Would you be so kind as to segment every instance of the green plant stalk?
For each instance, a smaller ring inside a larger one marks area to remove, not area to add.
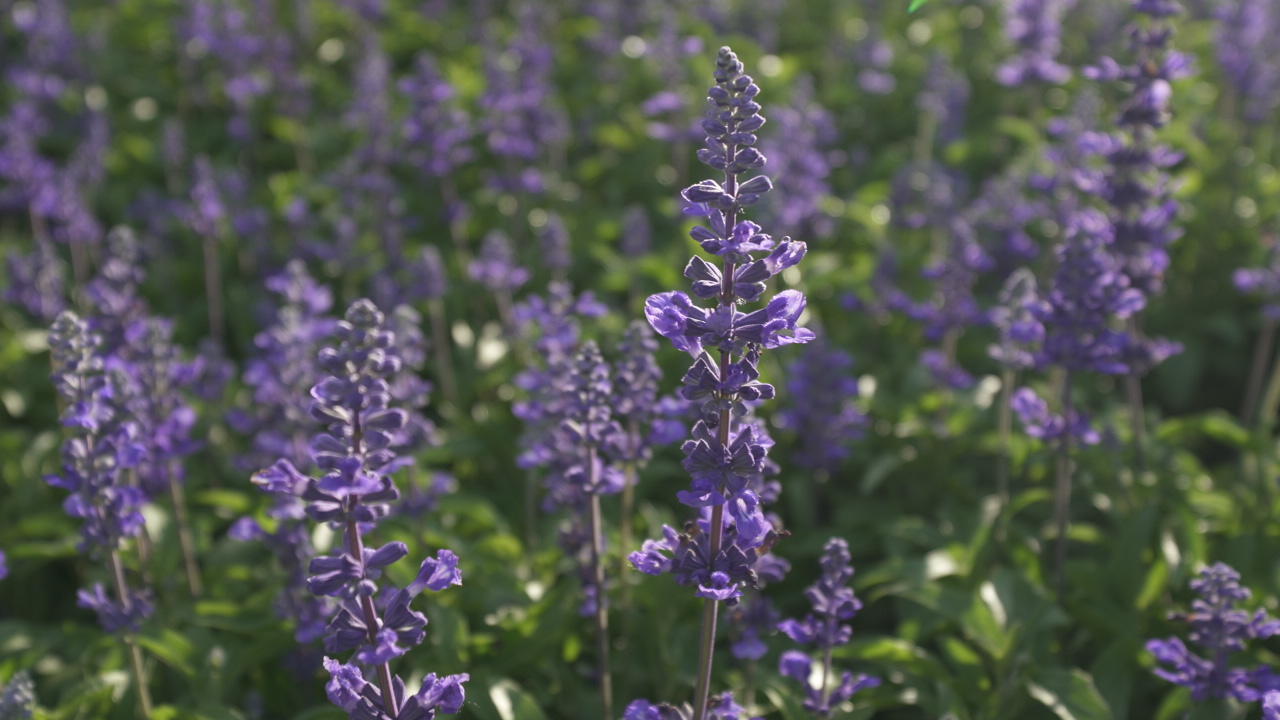
[[[151,715],[153,706],[145,673],[141,649],[133,637],[129,636],[124,639],[129,651],[134,681],[137,691],[142,717],[148,719]],[[114,587],[119,601],[125,610],[129,610],[131,603],[122,561],[118,550],[112,549],[109,555]]]
[[[1056,465],[1054,503],[1055,542],[1054,555],[1054,582],[1057,595],[1062,598],[1065,588],[1065,568],[1067,553],[1067,535],[1069,527],[1070,503],[1072,491],[1072,480],[1071,455],[1072,445],[1070,429],[1071,415],[1073,411],[1072,396],[1072,371],[1066,370],[1062,385],[1062,411],[1065,424],[1064,433],[1059,442]]]
[[[613,700],[610,655],[610,646],[607,595],[605,584],[603,526],[600,495],[593,492],[590,497],[590,531],[592,540],[591,549],[592,570],[597,589],[595,616],[598,646],[599,682],[604,718],[613,718]],[[588,470],[588,487],[594,487],[597,481],[596,474],[596,449],[589,445],[587,454]]]

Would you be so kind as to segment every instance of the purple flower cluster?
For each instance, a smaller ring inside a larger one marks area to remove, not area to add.
[[[853,374],[854,358],[848,353],[820,340],[803,351],[788,365],[786,391],[788,406],[778,415],[778,424],[793,433],[799,439],[799,447],[795,455],[795,462],[805,468],[834,473],[851,454],[851,443],[863,435],[867,424],[867,418],[854,404],[858,395],[858,378]]]
[[[1195,701],[1231,698],[1244,702],[1258,702],[1264,691],[1280,688],[1280,678],[1269,667],[1240,668],[1231,665],[1232,656],[1245,651],[1250,640],[1270,638],[1280,633],[1280,622],[1261,609],[1251,614],[1236,606],[1250,597],[1250,590],[1240,585],[1240,574],[1222,562],[1203,569],[1190,586],[1198,597],[1193,601],[1190,613],[1173,613],[1172,619],[1186,622],[1189,627],[1188,639],[1201,653],[1192,652],[1179,637],[1148,641],[1146,648],[1158,662],[1156,675],[1172,683],[1189,688]]]
[[[1261,125],[1273,116],[1280,102],[1280,8],[1268,0],[1239,0],[1235,2],[1219,4],[1218,10],[1217,55],[1226,76],[1235,92],[1237,106],[1244,120],[1253,125]]]
[[[815,660],[804,652],[797,650],[786,651],[780,658],[779,671],[803,685],[809,694],[803,706],[820,717],[830,717],[836,708],[847,701],[859,690],[879,686],[880,678],[845,671],[833,690],[829,685],[833,673],[831,648],[849,643],[852,635],[852,628],[845,623],[856,615],[862,605],[848,585],[854,574],[847,542],[839,538],[831,538],[825,546],[821,560],[822,573],[818,581],[805,591],[814,611],[801,619],[787,619],[778,624],[778,628],[794,641],[802,646],[813,646],[822,652],[820,681],[816,688],[811,684],[810,677]]]
[[[310,439],[314,428],[308,392],[322,373],[318,363],[318,352],[335,330],[338,322],[327,314],[332,306],[332,294],[309,275],[301,260],[291,261],[282,272],[267,278],[267,288],[281,299],[273,324],[254,337],[257,354],[248,361],[243,379],[252,391],[252,411],[236,410],[227,418],[233,428],[253,439],[251,450],[237,461],[242,468],[261,467],[280,457],[305,470],[311,468]],[[270,530],[251,517],[242,518],[231,528],[232,538],[265,542],[271,549],[285,574],[285,584],[276,600],[277,613],[296,622],[295,637],[299,643],[307,644],[321,638],[334,607],[330,598],[313,596],[306,588],[307,566],[315,554],[302,499],[288,487],[272,492],[274,504],[267,514],[276,524]]]
[[[324,659],[331,678],[326,688],[331,701],[355,717],[379,720],[428,720],[440,713],[456,713],[463,704],[466,675],[426,676],[418,692],[407,697],[403,682],[390,670],[390,662],[424,640],[427,618],[409,605],[425,589],[439,591],[462,582],[457,555],[446,549],[424,560],[414,581],[404,588],[379,588],[377,582],[386,567],[408,555],[407,545],[395,541],[378,548],[366,548],[364,535],[373,529],[399,495],[391,474],[412,462],[395,451],[410,419],[404,410],[391,407],[394,397],[392,383],[403,365],[401,343],[384,316],[369,300],[352,303],[336,330],[334,344],[319,353],[320,368],[328,375],[312,388],[312,414],[326,429],[311,442],[312,460],[321,474],[319,478],[303,475],[285,458],[254,476],[254,482],[271,493],[292,493],[306,502],[306,513],[315,522],[327,522],[342,529],[343,546],[332,554],[312,559],[307,585],[314,594],[332,598],[339,606],[326,627],[325,650],[329,653],[354,653],[355,665]],[[375,682],[366,682],[366,670],[376,675]]]
[[[398,86],[400,93],[408,100],[409,110],[401,125],[402,138],[410,149],[407,160],[429,178],[442,179],[471,160],[475,153],[468,143],[475,133],[468,113],[456,103],[456,89],[442,76],[434,58],[426,53],[420,53],[415,60],[413,74],[400,80]]]
[[[1081,208],[1069,214],[1064,236],[1055,250],[1056,269],[1048,289],[1039,299],[1023,298],[1015,312],[1025,313],[1018,329],[1010,324],[1009,339],[1016,340],[1013,333],[1033,343],[1039,334],[1039,349],[1034,356],[1037,369],[1056,365],[1072,373],[1086,371],[1108,374],[1124,374],[1130,370],[1127,354],[1132,342],[1131,335],[1114,328],[1114,321],[1130,317],[1145,305],[1144,294],[1131,287],[1116,258],[1110,251],[1110,224],[1102,214],[1092,209]],[[1051,413],[1047,402],[1024,387],[1014,394],[1013,407],[1032,437],[1060,438],[1067,434],[1087,443],[1097,442],[1097,436],[1086,416],[1071,410],[1069,418]],[[1026,360],[1015,346],[1008,349],[1012,359]]]
[[[173,341],[173,325],[171,321],[157,318],[144,318],[130,324],[125,331],[124,345],[110,366],[122,406],[136,426],[138,441],[144,447],[145,456],[134,470],[144,492],[153,499],[170,492],[172,484],[184,482],[185,477],[184,458],[200,446],[191,436],[196,420],[195,409],[184,399],[184,391],[189,392],[197,378],[198,364],[184,359]]]
[[[696,595],[707,600],[693,717],[702,720],[711,713],[709,686],[718,603],[737,604],[745,588],[758,586],[757,564],[768,552],[778,534],[761,509],[768,448],[772,443],[757,424],[744,418],[753,403],[774,397],[774,387],[759,381],[758,361],[763,350],[812,340],[815,333],[798,325],[806,300],[799,291],[787,290],[766,298],[766,281],[802,260],[807,245],[784,238],[776,240],[739,215],[773,187],[765,175],[742,177],[766,164],[755,133],[765,124],[757,98],[759,89],[730,48],[720,48],[702,127],[706,135],[698,160],[723,174],[723,181],[703,180],[682,191],[685,214],[702,219],[690,236],[720,261],[718,266],[693,256],[684,270],[696,298],[716,300],[715,308],[702,308],[687,293],[675,291],[649,296],[645,314],[654,330],[694,358],[682,381],[681,396],[694,407],[698,418],[682,448],[692,487],[677,494],[681,502],[700,511],[681,533],[665,526],[663,540],[649,540],[629,558],[634,567],[648,574],[671,574],[679,584],[696,588]],[[764,307],[747,313],[737,309],[740,304],[764,301]]]
[[[9,720],[28,720],[33,716],[36,703],[35,686],[29,674],[25,671],[19,671],[10,677],[8,683],[0,687],[0,717]]]
[[[998,306],[991,311],[991,319],[998,332],[998,342],[988,347],[988,354],[1005,368],[1014,371],[1033,369],[1037,363],[1036,353],[1046,334],[1044,324],[1039,319],[1047,314],[1048,308],[1044,300],[1040,298],[1034,273],[1025,267],[1010,274],[1001,290]]]
[[[628,327],[618,347],[618,356],[614,372],[614,386],[619,392],[613,401],[615,412],[624,430],[616,449],[617,458],[620,462],[638,465],[647,462],[651,455],[653,438],[651,430],[656,418],[661,371],[655,359],[658,343],[649,327],[643,321],[635,320]]]
[[[518,264],[509,238],[503,232],[494,230],[485,236],[479,254],[469,267],[469,273],[471,278],[495,293],[509,293],[529,282],[530,271]]]
[[[1280,242],[1273,241],[1268,251],[1268,261],[1267,266],[1237,269],[1233,275],[1233,281],[1239,292],[1260,297],[1265,303],[1263,313],[1270,318],[1280,318]]]
[[[545,296],[530,296],[515,307],[514,316],[517,331],[522,340],[530,344],[539,362],[524,369],[516,378],[516,385],[527,393],[526,397],[514,405],[514,414],[526,425],[520,441],[521,449],[517,462],[522,468],[530,469],[550,466],[557,455],[558,431],[564,417],[566,397],[564,383],[570,372],[580,336],[579,318],[600,317],[607,309],[589,292],[575,297],[566,283],[552,283]],[[549,506],[559,505],[555,483],[549,483]]]
[[[1263,720],[1280,720],[1280,691],[1274,690],[1268,690],[1263,697],[1262,709],[1263,711]]]
[[[646,700],[638,699],[629,704],[624,711],[623,720],[692,720],[696,717],[688,704],[679,707],[664,703],[654,704]],[[749,718],[746,710],[734,700],[733,694],[727,692],[710,698],[705,713],[702,717],[706,720],[761,720],[758,718]]]
[[[1131,88],[1117,120],[1120,130],[1099,148],[1109,164],[1100,195],[1111,205],[1112,238],[1110,252],[1118,257],[1120,268],[1133,288],[1149,298],[1163,291],[1164,275],[1169,263],[1168,248],[1182,233],[1174,224],[1179,206],[1171,197],[1167,169],[1181,159],[1182,155],[1153,141],[1155,133],[1169,121],[1173,80],[1189,75],[1192,69],[1190,56],[1168,49],[1173,32],[1164,19],[1181,11],[1176,1],[1135,0],[1134,11],[1151,19],[1147,25],[1130,30],[1136,54],[1133,64],[1123,65],[1109,57],[1103,57],[1097,65],[1085,69],[1086,77],[1105,82],[1123,81]],[[1134,334],[1125,353],[1130,372],[1142,374],[1182,348],[1164,339],[1150,339]]]
[[[756,552],[772,528],[760,513],[758,496],[749,487],[763,472],[766,449],[757,439],[753,425],[734,426],[733,419],[745,413],[747,402],[772,398],[775,388],[759,381],[758,361],[761,350],[810,341],[815,334],[797,325],[806,303],[803,295],[794,289],[778,293],[757,311],[741,312],[738,303],[762,300],[767,279],[800,262],[806,251],[806,244],[785,238],[777,242],[754,223],[737,217],[773,186],[763,174],[741,181],[739,176],[763,166],[766,157],[756,149],[756,131],[765,123],[755,99],[759,90],[731,50],[722,47],[717,60],[716,83],[709,92],[705,146],[697,155],[708,166],[724,171],[724,183],[705,179],[682,192],[687,214],[705,219],[690,235],[722,262],[719,267],[694,256],[684,270],[696,297],[717,299],[715,309],[704,309],[683,292],[668,292],[649,297],[645,314],[656,331],[695,359],[683,379],[682,397],[698,405],[700,416],[682,450],[693,487],[679,493],[680,501],[694,508],[713,508],[712,518],[700,533],[696,527],[685,543],[692,549],[709,540],[699,563],[698,552],[678,553],[669,567],[653,562],[651,552],[633,553],[633,563],[651,574],[670,570],[682,584],[697,585],[701,596],[736,600]],[[718,542],[727,529],[735,542]]]
[[[70,437],[64,445],[62,472],[46,478],[49,484],[71,492],[64,505],[68,514],[83,521],[81,550],[108,558],[116,591],[112,598],[101,583],[78,592],[78,604],[95,611],[107,632],[136,630],[153,609],[148,591],[131,591],[126,584],[120,553],[125,540],[138,535],[144,526],[141,507],[146,498],[141,489],[126,482],[123,471],[138,466],[146,452],[137,439],[137,429],[117,402],[118,392],[106,370],[106,361],[101,352],[101,337],[90,331],[88,323],[66,310],[54,322],[49,335],[54,383],[63,401],[62,424],[69,429]]]
[[[62,264],[54,247],[58,244],[69,246],[76,280],[88,281],[88,255],[102,240],[103,230],[92,209],[93,191],[101,181],[110,134],[106,113],[92,108],[72,114],[65,98],[83,94],[89,81],[82,55],[85,49],[73,28],[69,11],[63,0],[52,0],[28,6],[14,6],[12,15],[17,52],[6,56],[5,78],[10,94],[0,123],[0,208],[27,216],[36,247],[30,254],[10,256],[9,264],[16,270],[35,269],[34,274],[13,274],[18,282],[10,288],[12,299],[22,303],[31,314],[48,323],[65,305]],[[80,138],[79,144],[62,157],[51,157],[46,151],[49,146],[65,146],[61,141],[53,142],[54,128],[69,128],[68,137]]]
[[[1002,85],[1015,86],[1033,83],[1062,84],[1071,78],[1071,70],[1056,60],[1061,47],[1062,15],[1074,4],[1074,0],[1006,0],[1006,33],[1017,49],[1017,54],[997,69],[996,78]]]
[[[520,31],[505,51],[489,50],[486,61],[486,90],[480,101],[485,113],[484,130],[490,151],[508,164],[506,174],[494,180],[501,189],[512,192],[539,193],[545,189],[546,180],[536,163],[543,154],[567,137],[567,122],[561,109],[556,105],[552,80],[552,50],[541,30],[542,23],[536,5],[522,5],[520,13]]]
[[[816,238],[829,236],[836,226],[832,217],[823,210],[822,203],[832,194],[828,179],[832,171],[832,154],[837,132],[832,114],[816,102],[812,79],[806,76],[795,83],[791,105],[779,109],[772,114],[778,129],[772,134],[773,140],[762,144],[770,161],[770,173],[775,181],[776,198],[772,204],[773,211],[766,215],[772,224],[789,233]]]

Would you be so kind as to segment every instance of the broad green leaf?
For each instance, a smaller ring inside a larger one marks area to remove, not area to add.
[[[1044,705],[1061,720],[1111,720],[1114,716],[1096,687],[1091,676],[1081,670],[1046,669],[1034,673],[1026,684],[1027,693],[1035,700]]]

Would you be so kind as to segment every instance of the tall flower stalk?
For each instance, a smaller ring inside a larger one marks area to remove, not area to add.
[[[312,388],[312,413],[326,428],[312,442],[313,461],[322,474],[319,478],[304,476],[285,458],[254,476],[254,483],[273,493],[293,493],[307,502],[306,512],[314,521],[330,523],[341,531],[342,545],[332,554],[312,559],[307,584],[313,594],[334,598],[339,606],[326,627],[325,651],[334,654],[354,652],[355,665],[326,657],[323,664],[332,677],[326,687],[329,700],[356,718],[375,720],[431,719],[438,713],[456,713],[463,703],[466,674],[444,676],[426,675],[417,694],[406,696],[404,682],[391,670],[391,662],[425,639],[426,617],[409,605],[424,589],[439,591],[462,582],[457,555],[445,548],[422,562],[416,579],[405,588],[379,588],[377,582],[386,567],[408,555],[407,545],[395,541],[378,548],[366,547],[366,536],[389,511],[388,504],[400,498],[391,474],[412,462],[396,456],[395,448],[411,417],[402,409],[390,407],[394,395],[390,384],[402,367],[400,341],[381,312],[368,300],[358,300],[348,310],[335,335],[336,344],[321,351],[320,366],[329,375]]]
[[[836,685],[831,687],[834,679],[833,648],[850,643],[853,629],[845,623],[861,611],[862,603],[848,586],[854,574],[847,542],[839,538],[832,538],[826,543],[821,560],[822,573],[818,581],[807,588],[806,595],[814,611],[803,618],[782,620],[777,627],[797,644],[814,646],[821,651],[819,684],[815,688],[810,681],[814,658],[800,650],[789,650],[780,657],[779,669],[782,674],[802,684],[808,693],[803,706],[818,717],[829,718],[838,706],[846,702],[860,690],[878,686],[880,678],[845,671]]]
[[[605,582],[604,541],[601,495],[617,493],[622,487],[622,480],[617,470],[607,464],[605,454],[619,443],[622,429],[612,417],[611,402],[613,391],[609,368],[594,342],[586,342],[575,356],[567,382],[565,416],[559,432],[561,443],[573,460],[564,470],[564,480],[572,485],[580,506],[585,500],[590,548],[588,605],[596,622],[601,699],[605,717],[612,718],[613,708],[607,587]]]
[[[1275,688],[1280,678],[1272,669],[1264,665],[1246,668],[1231,665],[1233,656],[1246,651],[1249,641],[1263,639],[1280,634],[1280,622],[1261,608],[1251,613],[1237,606],[1250,598],[1251,592],[1240,584],[1240,573],[1222,563],[1217,563],[1201,571],[1190,587],[1197,595],[1189,613],[1172,613],[1171,618],[1189,625],[1188,639],[1201,653],[1192,652],[1179,637],[1150,640],[1145,647],[1158,663],[1154,674],[1168,682],[1189,688],[1194,702],[1231,698],[1244,702],[1256,702],[1262,699],[1264,690]]]
[[[621,391],[614,402],[623,431],[619,445],[616,451],[624,473],[624,483],[621,502],[620,533],[621,547],[628,548],[632,545],[635,496],[640,470],[651,457],[652,427],[655,416],[661,372],[655,360],[658,344],[651,331],[643,321],[637,320],[630,324],[619,345],[619,357],[615,365],[615,384]]]
[[[776,536],[749,484],[761,475],[767,448],[759,442],[751,425],[737,426],[736,419],[746,412],[746,402],[773,398],[775,388],[759,381],[758,361],[763,350],[813,339],[813,332],[796,326],[805,307],[804,295],[794,290],[781,291],[757,311],[740,312],[737,304],[762,300],[767,279],[800,262],[806,251],[806,244],[785,238],[777,242],[753,222],[739,219],[743,209],[755,204],[772,185],[766,176],[740,177],[765,165],[755,132],[766,123],[756,99],[759,89],[730,48],[721,47],[702,125],[706,138],[697,158],[723,175],[723,181],[704,180],[683,190],[686,214],[704,219],[690,234],[707,251],[721,259],[718,267],[695,255],[684,269],[696,297],[717,300],[714,309],[701,308],[684,292],[666,292],[649,297],[645,314],[656,331],[695,359],[683,380],[685,398],[698,398],[699,417],[682,449],[693,487],[678,494],[682,503],[700,510],[702,517],[681,533],[665,527],[663,541],[650,541],[631,557],[633,565],[648,574],[672,573],[680,584],[695,586],[704,603],[692,719],[703,720],[708,716],[716,626],[721,602],[736,603],[744,586],[755,585],[754,562]]]
[[[1180,160],[1182,155],[1156,142],[1156,132],[1169,122],[1173,80],[1191,74],[1190,56],[1168,49],[1173,32],[1167,18],[1182,12],[1177,0],[1133,0],[1132,10],[1148,22],[1131,30],[1135,54],[1132,64],[1124,65],[1104,56],[1097,65],[1085,69],[1086,76],[1099,81],[1124,81],[1130,90],[1116,121],[1120,130],[1101,147],[1108,163],[1101,194],[1110,206],[1110,218],[1113,228],[1113,251],[1131,285],[1149,300],[1164,291],[1164,276],[1170,261],[1168,248],[1182,233],[1175,223],[1179,203],[1172,199],[1168,168]],[[1161,338],[1148,338],[1141,332],[1140,309],[1127,320],[1131,337],[1126,352],[1126,389],[1130,407],[1136,470],[1145,471],[1145,422],[1141,384],[1142,376],[1181,349],[1181,345]]]
[[[141,489],[124,481],[123,471],[137,464],[145,451],[135,440],[137,429],[115,403],[116,391],[105,369],[105,360],[100,351],[102,337],[90,331],[89,325],[71,311],[63,311],[54,322],[50,334],[54,383],[64,404],[61,418],[70,435],[63,448],[62,472],[47,478],[48,483],[71,492],[64,506],[70,515],[83,521],[80,550],[106,559],[113,587],[112,594],[100,583],[78,592],[78,605],[94,611],[106,632],[121,634],[129,650],[142,715],[149,718],[152,707],[140,649],[131,636],[154,610],[149,591],[130,588],[122,555],[125,543],[139,534],[144,526],[140,508],[146,499]]]

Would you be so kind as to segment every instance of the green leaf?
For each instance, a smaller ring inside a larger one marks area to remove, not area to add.
[[[1067,670],[1049,669],[1036,672],[1033,678],[1027,681],[1027,692],[1032,698],[1049,708],[1060,720],[1111,720],[1114,716],[1096,687],[1090,675],[1078,669]]]
[[[494,683],[489,690],[489,697],[497,711],[500,720],[545,720],[545,716],[534,699],[514,682],[508,679],[503,679]]]
[[[913,13],[925,4],[928,0],[912,0],[909,6],[908,11],[909,13]]]
[[[192,659],[195,654],[195,649],[191,642],[184,636],[172,630],[166,629],[158,635],[142,635],[138,637],[138,643],[162,662],[190,677],[196,676]]]

